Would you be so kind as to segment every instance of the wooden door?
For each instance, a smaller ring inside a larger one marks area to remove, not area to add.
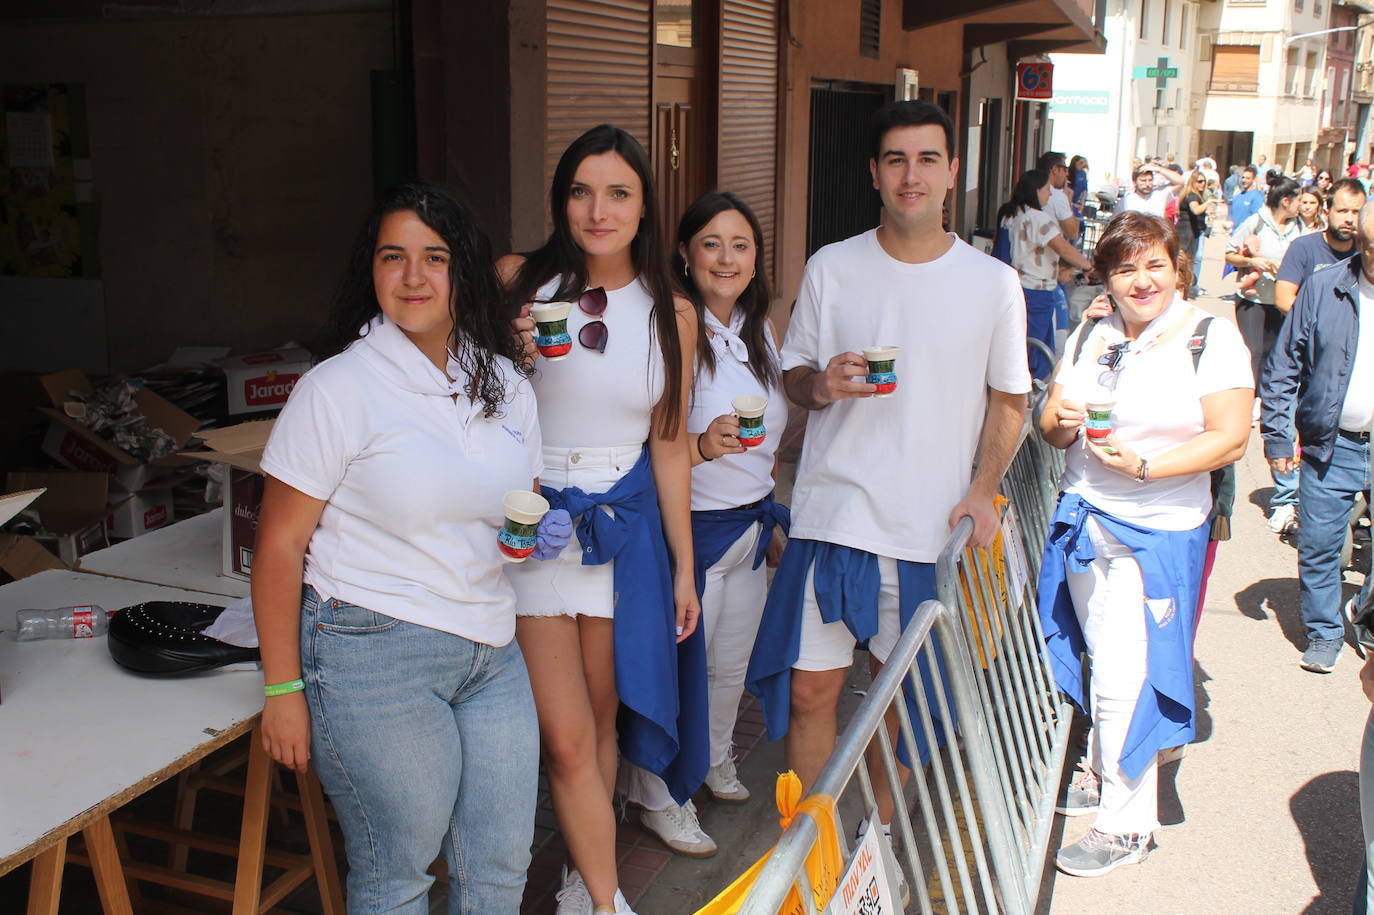
[[[708,51],[718,36],[707,24],[714,19],[703,15],[705,0],[656,0],[655,31],[653,130],[651,153],[653,160],[660,212],[660,228],[666,241],[675,238],[677,224],[686,207],[709,187],[714,170],[714,144],[710,141],[712,112],[708,99]]]

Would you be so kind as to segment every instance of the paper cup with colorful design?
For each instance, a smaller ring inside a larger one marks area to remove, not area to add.
[[[895,346],[873,346],[864,348],[863,353],[868,365],[867,383],[875,385],[878,389],[874,396],[879,398],[891,396],[897,387],[897,376],[895,372],[895,360],[900,352],[900,348]]]
[[[1100,442],[1110,436],[1113,430],[1112,413],[1114,406],[1114,401],[1101,401],[1086,404],[1086,418],[1084,424],[1084,430],[1086,437],[1096,442]]]
[[[572,306],[567,302],[536,303],[531,309],[531,315],[536,323],[535,343],[541,355],[549,361],[559,361],[566,358],[572,347],[572,340],[567,327],[568,316]]]
[[[523,562],[534,550],[537,543],[537,529],[540,522],[551,506],[542,495],[529,491],[508,491],[503,500],[505,521],[498,535],[498,545],[504,559],[513,562]]]
[[[768,402],[766,397],[755,395],[744,395],[733,399],[732,404],[733,413],[739,419],[739,443],[746,447],[754,447],[765,441],[766,433],[763,416]]]

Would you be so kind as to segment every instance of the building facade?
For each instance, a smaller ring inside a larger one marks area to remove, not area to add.
[[[1069,155],[1084,154],[1090,165],[1090,188],[1117,182],[1129,182],[1133,159],[1173,154],[1183,165],[1196,159],[1197,135],[1198,26],[1203,4],[1195,0],[1110,0],[1104,26],[1107,43],[1105,57],[1070,52],[1055,55],[1055,98],[1048,111],[1053,121],[1053,148]]]
[[[1223,166],[1257,161],[1259,156],[1288,173],[1296,173],[1315,152],[1322,110],[1322,98],[1328,79],[1325,59],[1332,0],[1224,0],[1220,3],[1206,3],[1201,6],[1200,64],[1206,76],[1198,81],[1201,113],[1200,151],[1213,156]]]
[[[549,221],[547,190],[553,166],[570,141],[593,125],[610,121],[642,140],[653,159],[667,229],[693,197],[713,187],[737,192],[757,211],[766,233],[767,262],[783,317],[796,292],[806,258],[819,246],[875,226],[880,208],[868,174],[865,124],[871,111],[893,98],[923,98],[944,107],[957,125],[956,152],[962,162],[959,185],[948,201],[948,226],[966,238],[991,230],[991,212],[1008,194],[1013,177],[1049,144],[1044,104],[1015,101],[1015,63],[1065,49],[1101,53],[1101,0],[836,0],[802,3],[783,0],[509,0],[505,3],[459,4],[413,0],[417,155],[420,174],[457,184],[484,217],[499,247],[524,251],[543,240]]]

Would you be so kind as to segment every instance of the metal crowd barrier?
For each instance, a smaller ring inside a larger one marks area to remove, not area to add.
[[[956,527],[938,561],[939,600],[923,602],[840,737],[810,792],[835,797],[842,856],[846,868],[853,855],[854,822],[877,806],[866,757],[880,757],[882,778],[899,802],[892,826],[895,850],[916,911],[1027,914],[1034,910],[1042,877],[1071,720],[1070,708],[1054,688],[1034,600],[1039,558],[1051,514],[1062,455],[1045,445],[1027,422],[1002,489],[1008,501],[1003,517],[1004,538],[1000,562],[990,552],[965,549],[974,525],[966,518]],[[815,822],[805,813],[796,816],[764,866],[740,911],[742,915],[777,915],[791,887],[797,887],[805,913],[816,912],[804,862],[819,836]],[[894,714],[907,759],[919,759],[915,734],[918,727],[930,749],[930,762],[914,769],[904,789],[899,783],[898,762],[884,721]],[[926,678],[932,689],[922,689],[921,668],[936,671],[938,650],[945,675]],[[916,714],[911,716],[902,694],[910,695]]]

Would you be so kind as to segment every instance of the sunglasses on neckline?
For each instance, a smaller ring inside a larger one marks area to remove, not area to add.
[[[587,323],[579,330],[578,337],[579,342],[584,348],[593,349],[604,354],[608,339],[608,330],[603,318],[608,306],[608,297],[603,287],[594,287],[584,291],[577,301],[579,309],[585,314],[598,319]]]
[[[1132,341],[1128,340],[1109,345],[1106,350],[1098,359],[1098,364],[1106,367],[1106,371],[1100,374],[1097,382],[1109,390],[1115,390],[1121,368],[1121,362]]]

